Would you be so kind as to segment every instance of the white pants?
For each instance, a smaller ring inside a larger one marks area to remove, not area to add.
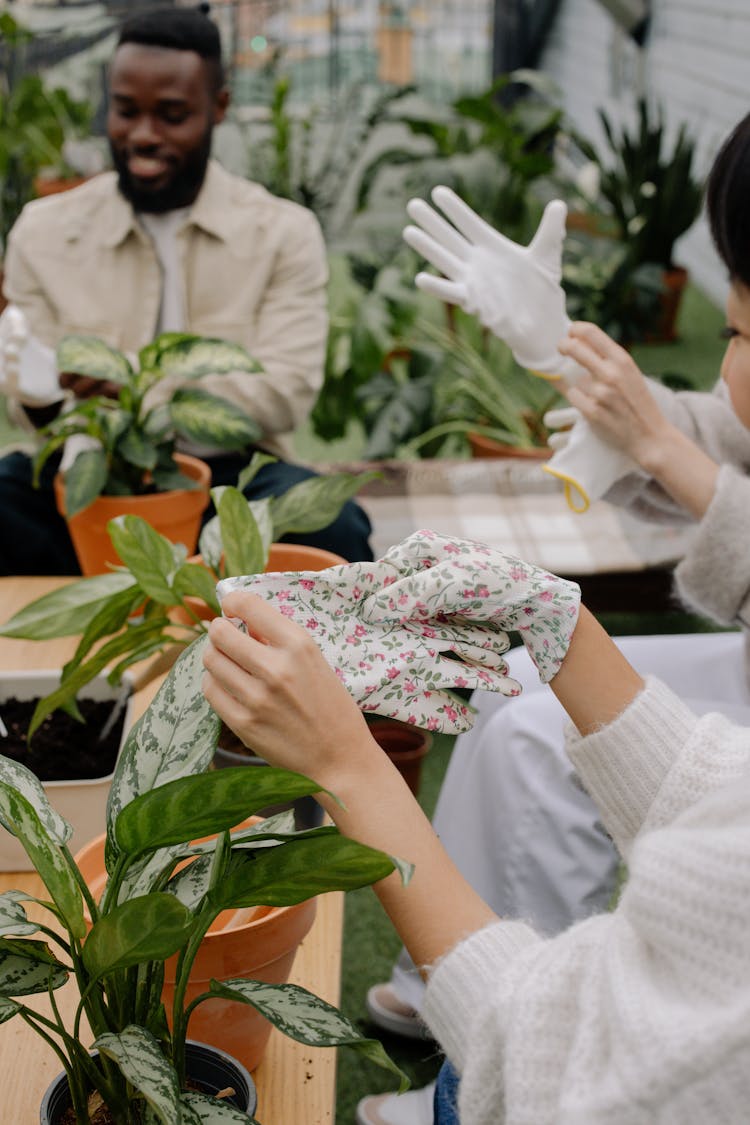
[[[542,685],[524,647],[509,653],[510,675],[522,683],[523,695],[510,700],[487,692],[475,692],[471,703],[479,710],[472,730],[457,739],[439,797],[433,823],[447,851],[466,878],[500,917],[524,918],[544,934],[555,934],[575,921],[606,908],[615,886],[619,859],[590,798],[581,789],[564,749],[565,712],[548,687]],[[740,632],[619,638],[615,643],[641,675],[654,674],[684,699],[697,714],[718,710],[740,724],[750,726],[750,695],[745,674],[744,639]],[[401,952],[390,981],[402,1000],[419,1011],[424,986],[405,950]]]

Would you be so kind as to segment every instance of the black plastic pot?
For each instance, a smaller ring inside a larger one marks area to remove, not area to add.
[[[188,1076],[204,1094],[214,1095],[231,1086],[236,1093],[225,1099],[228,1104],[247,1113],[249,1119],[254,1114],[257,1103],[256,1090],[250,1073],[232,1056],[210,1045],[188,1040],[186,1044],[186,1068]],[[70,1093],[66,1074],[62,1072],[50,1085],[44,1095],[40,1109],[40,1125],[60,1125],[62,1116],[71,1104]]]

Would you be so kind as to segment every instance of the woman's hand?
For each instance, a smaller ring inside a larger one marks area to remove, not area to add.
[[[242,619],[248,631],[246,635],[224,618],[216,618],[209,627],[209,642],[204,657],[203,693],[218,715],[248,747],[274,765],[303,773],[336,792],[343,769],[367,767],[377,749],[369,733],[365,720],[336,674],[306,631],[256,595],[237,591],[224,598],[223,609],[228,616]]]
[[[659,408],[642,373],[628,352],[595,325],[587,322],[572,323],[568,336],[558,345],[561,353],[574,359],[588,372],[588,376],[566,390],[566,397],[608,443],[622,449],[648,473],[653,476],[657,466],[654,459],[659,457],[668,432],[673,429]]]

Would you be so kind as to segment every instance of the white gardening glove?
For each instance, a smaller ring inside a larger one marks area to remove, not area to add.
[[[59,384],[57,366],[54,350],[44,345],[31,334],[26,317],[20,308],[10,303],[0,317],[0,392],[24,406],[33,407],[45,406],[60,401],[67,396]]]
[[[478,317],[481,323],[509,345],[518,364],[549,379],[563,378],[570,386],[586,372],[573,360],[558,353],[557,345],[567,334],[571,322],[566,313],[565,294],[561,286],[561,261],[567,209],[562,199],[548,202],[534,238],[527,247],[517,244],[489,226],[448,187],[438,186],[432,192],[432,199],[454,225],[449,223],[423,200],[412,199],[406,209],[416,226],[407,226],[402,234],[406,242],[445,275],[441,278],[423,272],[416,276],[417,287]]]
[[[628,454],[603,440],[575,407],[568,407],[549,411],[544,416],[544,424],[550,429],[556,429],[560,431],[550,435],[548,442],[555,453],[542,467],[544,471],[564,481],[566,502],[574,512],[581,513],[587,510],[591,502],[604,496],[616,481],[634,472],[641,473],[640,467]]]

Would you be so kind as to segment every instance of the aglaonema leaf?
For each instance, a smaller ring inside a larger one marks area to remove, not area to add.
[[[142,1095],[164,1125],[172,1125],[180,1120],[180,1094],[176,1072],[164,1055],[157,1040],[144,1028],[131,1025],[118,1034],[106,1033],[99,1035],[92,1046],[115,1061],[125,1077]]]
[[[273,984],[240,978],[223,981],[211,980],[210,994],[224,999],[242,1002],[253,1007],[290,1038],[312,1047],[326,1047],[343,1046],[352,1049],[377,1065],[398,1075],[401,1093],[409,1087],[409,1079],[387,1054],[380,1041],[363,1037],[354,1024],[334,1007],[302,987],[291,984]]]
[[[108,477],[108,468],[106,454],[102,448],[82,450],[65,472],[65,514],[69,519],[88,507],[102,493]]]
[[[201,687],[203,668],[202,658],[207,638],[203,636],[189,646],[180,656],[145,713],[130,732],[117,763],[108,800],[108,871],[113,850],[117,851],[111,827],[123,808],[136,797],[177,778],[200,773],[206,770],[212,758],[221,726],[220,720],[205,699]]]
[[[311,532],[327,526],[337,518],[345,502],[357,493],[368,481],[379,478],[380,473],[373,471],[360,474],[339,473],[312,477],[293,486],[280,496],[273,498],[271,508],[275,540],[289,533],[299,534]]]
[[[221,612],[216,592],[216,577],[209,572],[202,564],[194,563],[184,563],[175,573],[173,583],[174,592],[181,598],[189,596],[197,597],[204,601],[217,615]]]
[[[119,556],[132,573],[140,586],[148,596],[163,605],[175,605],[176,601],[169,579],[185,557],[175,554],[175,545],[164,536],[155,531],[153,527],[140,517],[132,515],[123,515],[109,521],[107,529],[112,542]]]
[[[12,637],[40,640],[80,634],[104,607],[116,596],[134,588],[135,581],[132,575],[121,572],[113,572],[70,583],[28,604],[0,627],[0,635]]]
[[[328,835],[312,838],[290,840],[275,847],[250,851],[232,851],[222,881],[210,893],[210,901],[219,909],[237,909],[262,904],[276,906],[296,904],[318,894],[334,890],[349,890],[369,885],[389,875],[395,868],[393,860],[383,853],[340,835]]]
[[[260,528],[244,495],[236,489],[226,488],[223,493],[218,505],[218,512],[226,573],[232,575],[241,575],[259,573],[263,571],[267,560],[269,543],[264,541]]]
[[[98,337],[71,334],[63,337],[57,345],[56,358],[58,370],[62,372],[72,372],[94,378],[125,384],[130,380],[133,374],[132,368],[126,356],[121,352],[111,347]]]
[[[25,909],[22,903],[29,900],[29,896],[23,892],[11,890],[0,895],[0,935],[7,937],[12,936],[22,937],[30,935],[38,930],[38,924],[28,920]]]
[[[189,1091],[183,1093],[181,1097],[181,1105],[188,1108],[195,1116],[198,1125],[259,1125],[255,1118],[238,1109],[224,1100],[220,1100],[206,1095]]]
[[[73,830],[71,826],[51,805],[46,792],[36,774],[20,763],[4,756],[0,756],[0,786],[4,786],[8,793],[15,792],[21,795],[35,811],[43,830],[55,844],[64,845],[69,841]],[[11,820],[4,815],[0,800],[0,824],[9,831],[14,832]]]
[[[230,829],[247,817],[267,806],[319,792],[320,785],[301,775],[281,769],[236,767],[170,781],[133,800],[121,810],[113,828],[120,851],[133,855],[152,848],[163,847]]]
[[[96,642],[117,632],[124,626],[133,612],[143,601],[143,592],[137,584],[131,583],[128,587],[112,595],[107,601],[103,603],[96,614],[92,617],[84,628],[73,658],[64,666],[61,683],[65,681],[87,656]]]
[[[60,833],[66,841],[71,833],[70,825],[51,809],[45,797],[38,814],[33,804],[12,784],[0,779],[0,820],[19,840],[28,854],[33,866],[43,881],[68,930],[79,938],[85,934],[81,893],[73,873],[58,842]],[[5,775],[5,759],[0,759]]]
[[[188,909],[172,894],[152,893],[125,901],[100,918],[91,929],[83,948],[83,961],[92,978],[98,978],[113,971],[153,960],[165,960],[185,944],[193,928],[194,920]]]
[[[225,374],[235,371],[242,371],[256,373],[264,371],[262,365],[243,348],[240,344],[220,339],[197,336],[183,336],[182,339],[167,340],[162,337],[164,346],[161,348],[157,363],[163,376],[175,375],[186,380],[194,379],[211,374]]]
[[[21,1010],[21,1006],[11,999],[4,997],[0,997],[0,1023],[6,1022],[17,1014]]]
[[[176,390],[170,402],[170,415],[176,431],[183,437],[198,444],[214,446],[228,450],[243,450],[260,439],[262,432],[260,425],[232,402],[196,388],[183,388]]]
[[[59,962],[46,944],[42,942],[0,938],[0,996],[13,997],[47,992],[49,986],[55,989],[66,983],[69,973],[65,966]]]

